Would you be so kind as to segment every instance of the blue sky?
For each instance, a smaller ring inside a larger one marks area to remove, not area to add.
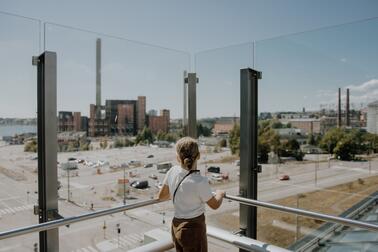
[[[378,1],[288,1],[1,1],[0,11],[9,12],[50,22],[104,33],[187,52],[181,52],[143,45],[120,39],[103,36],[103,99],[132,99],[139,95],[147,95],[147,109],[170,108],[173,117],[182,117],[182,91],[181,78],[183,70],[196,71],[200,79],[198,86],[198,117],[239,115],[239,68],[253,67],[264,72],[260,90],[260,111],[317,109],[321,103],[330,104],[335,102],[337,87],[351,87],[353,103],[357,104],[374,100],[378,92],[377,62],[378,56],[377,20],[363,22],[266,40],[273,37],[351,22],[377,16]],[[0,116],[23,117],[35,115],[35,70],[31,65],[31,55],[37,55],[43,47],[43,26],[37,21],[14,18],[0,14],[0,54],[2,58],[0,79],[3,92],[0,93]],[[78,110],[85,114],[89,112],[89,104],[95,101],[94,84],[94,56],[95,40],[99,35],[50,24],[46,26],[45,47],[58,53],[58,108],[62,110]],[[236,46],[198,53],[207,49],[224,47],[230,45]],[[253,44],[247,42],[256,41],[253,56]]]

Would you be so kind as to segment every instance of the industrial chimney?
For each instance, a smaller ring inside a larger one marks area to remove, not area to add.
[[[101,40],[99,37],[96,41],[96,117],[97,119],[101,118]]]
[[[337,117],[338,115],[337,123],[337,127],[339,127],[340,129],[341,125],[341,88],[339,88],[338,91],[338,112]]]
[[[346,101],[346,126],[349,127],[350,125],[350,102],[349,98],[350,98],[349,88],[347,88]]]

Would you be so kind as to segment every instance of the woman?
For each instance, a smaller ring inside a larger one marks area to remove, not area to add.
[[[171,229],[173,242],[177,251],[190,252],[188,251],[207,252],[207,241],[205,217],[204,215],[205,209],[205,203],[213,209],[217,209],[222,204],[222,200],[225,192],[217,190],[213,195],[207,177],[202,176],[196,168],[198,160],[200,156],[198,145],[196,141],[189,137],[184,137],[177,142],[176,147],[177,160],[181,166],[175,166],[170,169],[166,175],[161,189],[158,195],[159,200],[167,200],[171,197],[173,202],[175,211]]]

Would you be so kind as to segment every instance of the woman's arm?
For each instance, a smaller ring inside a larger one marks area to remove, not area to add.
[[[170,193],[168,185],[164,184],[160,190],[158,194],[158,199],[161,201],[169,200],[170,198]]]
[[[214,196],[207,201],[208,206],[213,209],[217,209],[221,206],[223,198],[225,194],[225,192],[223,191],[217,190],[215,196]]]

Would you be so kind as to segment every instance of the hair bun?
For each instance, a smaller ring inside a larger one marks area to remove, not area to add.
[[[194,161],[190,158],[185,158],[184,161],[184,165],[185,165],[190,168],[191,168],[191,166],[193,162]]]

